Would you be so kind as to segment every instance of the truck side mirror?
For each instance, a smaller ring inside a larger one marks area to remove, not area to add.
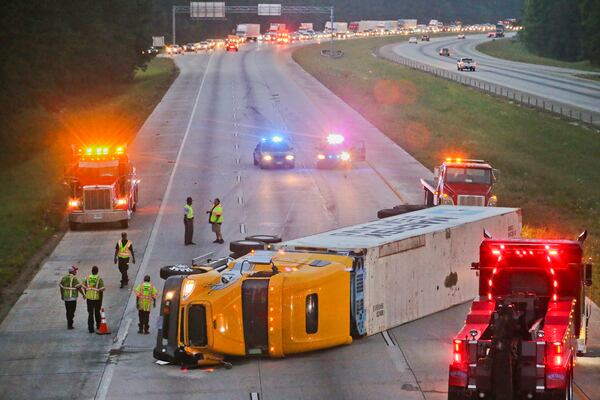
[[[592,264],[590,263],[586,263],[588,264],[584,264],[584,285],[590,287],[588,286],[592,286]]]
[[[500,176],[500,170],[496,169],[493,169],[492,171],[493,183],[495,183],[499,180]]]

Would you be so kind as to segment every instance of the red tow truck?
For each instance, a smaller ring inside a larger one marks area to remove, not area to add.
[[[585,286],[591,286],[592,265],[582,263],[582,246],[588,232],[584,232],[577,241],[559,240],[531,240],[521,239],[499,240],[485,239],[480,246],[480,261],[471,266],[479,273],[479,295],[473,303],[464,326],[452,341],[453,351],[449,372],[449,400],[480,399],[512,400],[517,399],[573,399],[573,368],[577,355],[585,354],[588,322],[591,311],[591,301],[585,297]]]
[[[139,183],[134,166],[130,163],[125,146],[112,147],[108,146],[93,146],[81,148],[73,148],[71,161],[65,168],[65,183],[69,189],[68,212],[70,229],[75,230],[82,224],[118,222],[122,228],[127,228],[132,214],[136,209],[139,197]]]
[[[487,206],[497,206],[497,198],[492,192],[493,186],[496,182],[499,172],[488,163],[482,160],[455,158],[447,158],[442,164],[434,169],[434,180],[421,179],[425,196],[425,205],[429,206],[442,205]]]

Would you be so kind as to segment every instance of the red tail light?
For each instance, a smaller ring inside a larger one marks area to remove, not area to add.
[[[464,341],[456,339],[458,340],[454,340],[453,347],[453,362],[458,364],[463,362],[463,342]]]

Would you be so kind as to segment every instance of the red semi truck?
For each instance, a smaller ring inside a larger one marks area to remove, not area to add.
[[[440,166],[434,169],[434,180],[420,179],[424,189],[426,206],[443,205],[488,206],[497,206],[497,197],[492,193],[493,186],[497,179],[499,172],[488,163],[482,160],[454,158],[447,158]]]
[[[591,301],[585,297],[585,286],[591,286],[592,265],[582,263],[582,245],[588,233],[584,232],[577,241],[557,240],[529,240],[521,239],[499,240],[485,239],[480,247],[480,261],[471,267],[479,273],[479,295],[473,303],[464,326],[452,341],[453,353],[449,371],[449,400],[482,399],[510,400],[517,399],[573,399],[573,368],[577,355],[585,353],[588,322],[591,311]]]
[[[65,183],[69,188],[68,212],[70,229],[74,230],[82,224],[118,222],[122,228],[127,228],[132,214],[136,209],[139,197],[138,192],[139,182],[137,178],[134,166],[129,162],[125,146],[110,147],[106,146],[95,146],[73,149],[71,162],[65,167]]]

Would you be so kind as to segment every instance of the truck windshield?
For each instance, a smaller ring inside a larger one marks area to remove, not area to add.
[[[83,167],[79,166],[79,177],[88,181],[91,181],[97,178],[116,178],[119,176],[118,171],[118,166],[91,167]]]
[[[448,183],[456,183],[483,184],[487,185],[491,184],[491,170],[488,169],[474,168],[454,167],[450,167],[446,169],[446,174],[445,181]]]

